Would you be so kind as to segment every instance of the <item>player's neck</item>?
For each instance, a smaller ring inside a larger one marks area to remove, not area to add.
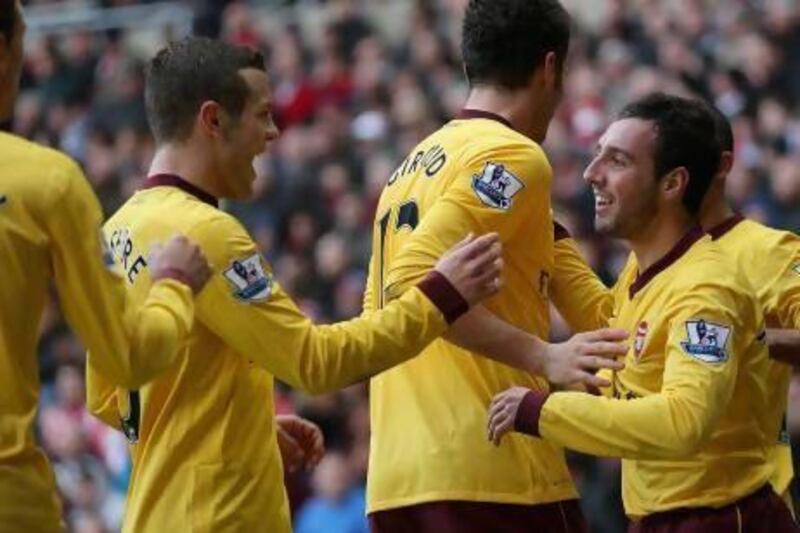
[[[534,138],[538,129],[531,119],[532,118],[530,96],[522,91],[515,91],[493,86],[476,86],[471,89],[463,108],[489,112],[500,116],[506,119],[514,130],[530,138]]]
[[[636,257],[639,273],[643,272],[668,254],[688,232],[698,224],[688,216],[676,214],[672,216],[664,217],[640,231],[633,237],[629,239],[630,246]]]
[[[148,175],[163,174],[171,174],[176,175],[202,190],[214,196],[219,197],[214,185],[215,181],[213,173],[210,168],[204,161],[204,157],[199,157],[197,151],[188,145],[165,144],[158,148],[151,163]]]
[[[732,217],[735,213],[733,209],[725,199],[721,198],[714,198],[704,204],[701,213],[700,220],[703,228],[707,231],[721,224]]]

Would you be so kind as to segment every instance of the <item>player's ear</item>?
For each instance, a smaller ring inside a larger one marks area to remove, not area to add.
[[[721,154],[720,164],[717,176],[723,178],[727,176],[730,172],[732,168],[734,160],[732,152],[728,151],[723,151]]]
[[[661,181],[661,187],[666,199],[674,201],[681,202],[689,182],[689,175],[688,170],[684,167],[677,167],[668,173]]]
[[[549,88],[554,88],[558,85],[559,77],[559,62],[556,54],[554,51],[546,52],[543,65],[543,74],[545,86]]]
[[[222,108],[216,101],[209,100],[202,103],[198,116],[198,122],[203,131],[212,136],[222,136]]]

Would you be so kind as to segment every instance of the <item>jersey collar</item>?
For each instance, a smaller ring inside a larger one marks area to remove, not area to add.
[[[571,235],[568,229],[558,222],[554,220],[553,223],[554,237],[554,241],[557,241],[565,239],[571,238]]]
[[[706,235],[701,226],[697,225],[687,232],[673,247],[669,252],[643,272],[639,273],[629,288],[629,298],[633,298],[637,292],[643,288],[658,274],[666,269],[673,264],[679,259],[690,249],[693,244]]]
[[[512,129],[511,123],[506,118],[494,113],[488,111],[475,109],[469,109],[465,108],[460,111],[457,117],[459,119],[470,119],[479,118],[493,120],[498,122]]]
[[[736,213],[708,230],[707,233],[711,236],[713,240],[717,240],[726,234],[745,219],[740,213]]]
[[[218,200],[217,198],[177,175],[162,173],[149,175],[141,189],[147,189],[162,186],[169,186],[178,188],[194,196],[198,199],[214,207],[218,207]]]

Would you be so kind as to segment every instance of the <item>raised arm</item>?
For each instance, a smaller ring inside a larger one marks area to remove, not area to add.
[[[227,217],[212,223],[196,235],[205,240],[204,248],[215,265],[220,265],[221,271],[217,272],[197,300],[199,320],[241,354],[291,385],[315,393],[333,390],[367,378],[416,355],[429,343],[446,331],[449,324],[468,310],[470,304],[496,292],[500,266],[499,262],[500,250],[496,235],[487,235],[459,245],[443,257],[418,285],[380,311],[368,313],[349,321],[331,325],[314,325],[297,307],[274,279],[249,236],[239,224]]]
[[[92,191],[77,165],[69,161],[60,169],[64,174],[60,181],[64,188],[56,193],[53,208],[60,215],[48,218],[55,281],[67,320],[90,351],[97,369],[119,386],[136,388],[167,368],[173,361],[192,324],[194,309],[191,284],[193,274],[175,265],[165,264],[156,273],[156,281],[142,306],[133,306],[127,298],[123,280],[101,234],[101,210]],[[199,289],[206,280],[197,278]]]

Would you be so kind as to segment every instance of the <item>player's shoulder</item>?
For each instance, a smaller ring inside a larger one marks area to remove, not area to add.
[[[727,250],[708,235],[697,242],[686,255],[685,259],[672,277],[673,293],[678,297],[689,294],[706,296],[710,299],[715,299],[720,301],[727,300],[732,304],[739,305],[755,300],[755,291],[749,279],[731,258]]]
[[[541,146],[531,139],[509,128],[505,128],[494,135],[473,136],[463,147],[466,156],[487,157],[510,160],[519,160],[535,164],[549,165],[547,157]]]
[[[540,145],[531,139],[498,120],[481,118],[477,119],[458,119],[451,121],[435,132],[428,138],[446,146],[455,146],[459,152],[462,158],[521,158],[528,160],[547,162],[546,156]]]
[[[66,154],[53,148],[47,147],[8,133],[0,133],[0,164],[4,168],[3,173],[6,177],[5,190],[13,194],[19,194],[29,206],[36,206],[49,216],[68,211],[67,206],[73,206],[73,209],[83,209],[96,203],[93,191],[77,162]]]
[[[36,165],[40,171],[44,165],[54,165],[58,168],[72,168],[78,165],[71,157],[56,149],[42,145],[15,135],[4,132],[0,134],[0,151],[4,160],[13,160],[16,164],[29,163]]]
[[[772,272],[800,256],[800,236],[788,231],[775,229],[750,219],[739,219],[737,223],[732,225],[723,232],[711,233],[715,241],[740,267],[746,270],[756,279],[765,280]]]
[[[23,184],[35,186],[38,190],[63,191],[76,183],[88,186],[77,162],[66,154],[48,146],[41,145],[18,136],[7,133],[0,133],[0,157],[9,179],[15,179]]]
[[[745,247],[750,251],[761,249],[768,250],[783,244],[791,245],[800,242],[800,237],[791,232],[773,228],[751,219],[737,217],[729,227],[724,227],[722,231],[716,234],[712,233],[714,239],[727,248]]]
[[[243,253],[248,253],[255,248],[255,244],[251,236],[242,223],[229,213],[209,206],[197,206],[196,214],[191,227],[187,232],[189,237],[199,244],[212,261],[228,258]]]
[[[723,247],[709,236],[705,235],[692,245],[680,262],[675,278],[676,283],[704,283],[708,280],[725,279],[722,274],[734,273],[736,269]]]
[[[748,219],[744,219],[739,225],[741,229],[742,240],[748,241],[752,245],[766,250],[770,250],[780,246],[796,246],[800,245],[800,237],[794,233],[789,231],[773,228],[761,223]]]

